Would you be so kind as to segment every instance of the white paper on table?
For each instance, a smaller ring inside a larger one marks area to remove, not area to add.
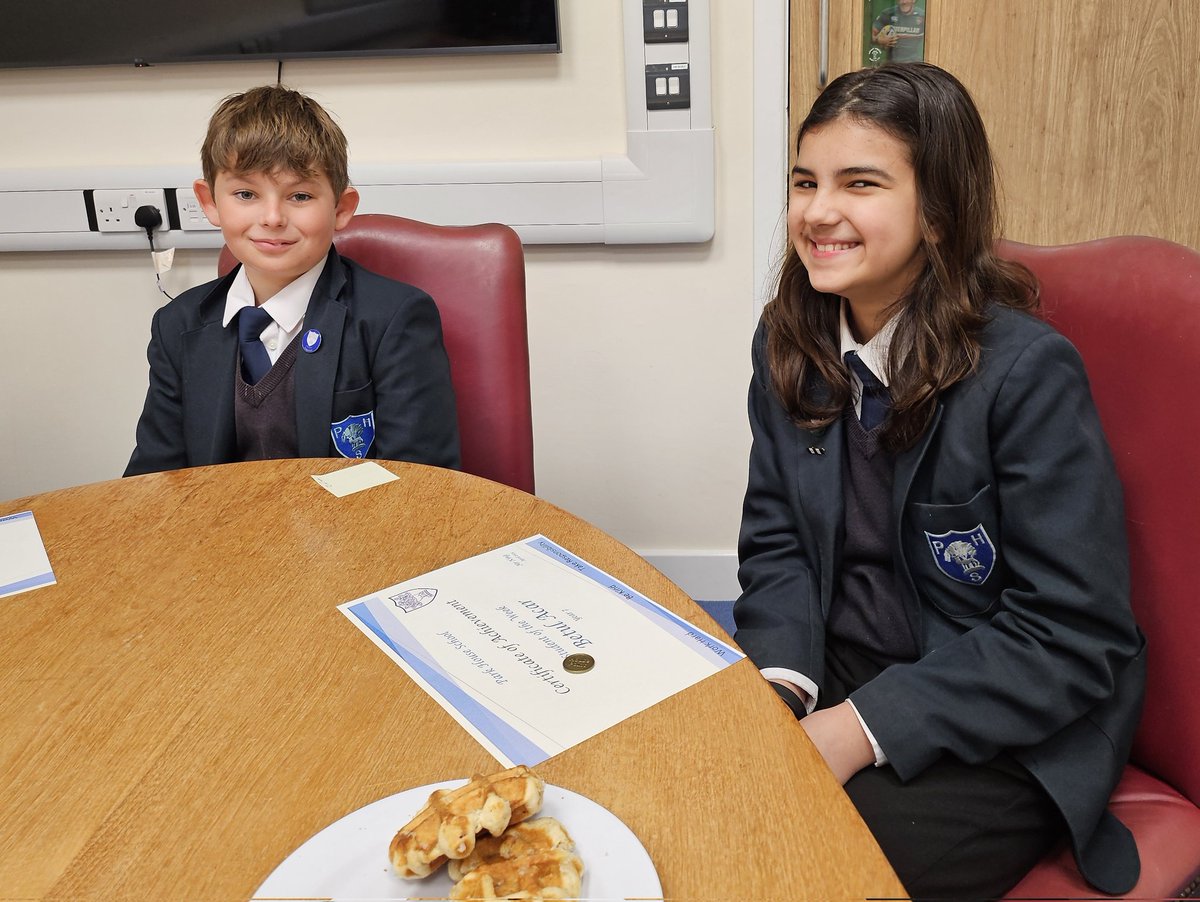
[[[546,538],[539,535],[467,559],[339,606],[340,610],[441,704],[458,722],[506,766],[535,765],[740,660],[743,655]],[[574,653],[592,655],[595,667],[581,674],[565,671],[563,660]]]
[[[369,461],[329,473],[311,476],[317,483],[337,497],[342,497],[398,479],[398,476],[373,461]]]
[[[0,598],[33,589],[55,584],[56,580],[32,512],[28,511],[0,517]]]

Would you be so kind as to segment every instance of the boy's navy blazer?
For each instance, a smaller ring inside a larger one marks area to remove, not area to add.
[[[909,780],[945,753],[969,763],[986,763],[1004,749],[1012,753],[1045,788],[1065,816],[1081,871],[1096,888],[1123,893],[1136,883],[1140,865],[1131,834],[1105,807],[1126,760],[1141,709],[1145,677],[1144,640],[1132,617],[1121,489],[1078,354],[1067,340],[1034,317],[997,306],[982,336],[983,355],[975,373],[942,394],[934,420],[916,446],[896,456],[891,531],[898,585],[920,652],[916,663],[892,666],[850,696],[901,779]],[[821,687],[824,670],[824,624],[835,589],[844,526],[842,422],[814,432],[792,423],[769,385],[764,328],[759,326],[748,405],[754,437],[739,547],[742,594],[735,606],[736,640],[759,668],[781,667],[805,674]],[[994,558],[982,583],[965,580],[933,550],[938,536],[978,533],[984,529]]]
[[[332,250],[310,300],[299,341],[312,329],[320,332],[320,344],[312,354],[298,348],[294,369],[298,457],[339,457],[332,438],[331,425],[353,416],[374,412],[375,436],[366,456],[450,467],[459,466],[459,445],[455,404],[437,307],[425,291],[375,274]],[[238,353],[237,329],[221,326],[226,296],[237,269],[224,277],[186,291],[154,314],[148,353],[151,380],[136,436],[137,443],[125,476],[178,468],[237,461],[234,415],[234,387]]]

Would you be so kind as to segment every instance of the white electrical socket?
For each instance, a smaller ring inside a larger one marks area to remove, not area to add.
[[[100,232],[119,232],[142,231],[142,227],[138,226],[134,220],[136,210],[142,206],[151,206],[157,208],[161,214],[162,222],[154,231],[165,231],[169,228],[164,189],[95,189],[93,193],[93,201],[96,213],[97,226]]]
[[[205,215],[192,186],[175,188],[176,203],[179,216],[180,229],[189,231],[200,230],[216,231],[218,227],[211,224]]]

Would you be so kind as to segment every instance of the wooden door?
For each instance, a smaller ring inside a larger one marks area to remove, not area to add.
[[[819,53],[819,0],[790,0],[790,29],[791,40],[789,66],[789,162],[794,154],[794,138],[799,125],[822,87],[818,80],[820,62]],[[831,81],[839,75],[858,67],[859,55],[855,35],[860,33],[863,12],[860,3],[855,0],[829,0],[829,59],[827,81]]]
[[[1061,244],[1120,234],[1141,234],[1162,237],[1200,249],[1200,5],[1196,0],[1140,0],[1136,3],[1049,3],[1044,0],[929,0],[925,58],[955,73],[971,90],[989,130],[1001,177],[1007,237],[1036,244]],[[791,98],[792,135],[816,93],[810,72],[816,72],[816,0],[793,0]],[[845,34],[831,33],[831,76],[859,66],[862,0],[831,0],[833,21],[844,21]]]

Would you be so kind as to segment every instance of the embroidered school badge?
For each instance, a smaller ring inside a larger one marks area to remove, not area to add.
[[[942,573],[954,580],[971,585],[982,585],[992,572],[996,558],[995,548],[984,527],[980,524],[966,532],[950,531],[940,534],[924,533],[936,564]]]
[[[340,421],[331,424],[331,433],[335,447],[343,457],[354,459],[364,458],[368,452],[375,436],[373,410],[363,414],[352,415]]]

